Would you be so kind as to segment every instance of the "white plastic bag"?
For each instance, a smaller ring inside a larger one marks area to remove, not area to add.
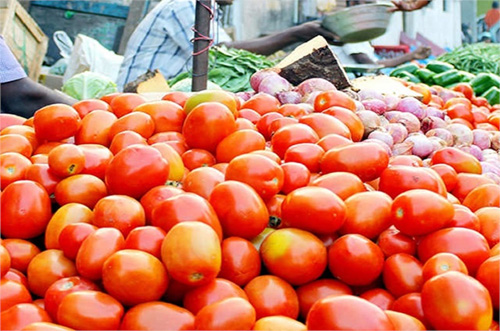
[[[80,34],[78,34],[75,40],[74,44],[64,76],[63,81],[65,82],[76,74],[86,71],[89,71],[101,74],[109,78],[115,82],[117,78],[120,67],[123,60],[123,56],[118,55],[102,46],[98,41],[90,37]]]

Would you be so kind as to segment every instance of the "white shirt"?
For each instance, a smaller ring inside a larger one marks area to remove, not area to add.
[[[342,46],[330,46],[331,50],[336,54],[341,64],[345,65],[349,65],[358,64],[355,60],[351,55],[354,54],[364,53],[371,59],[375,62],[379,61],[376,56],[374,49],[368,41],[364,42],[356,43],[349,43]]]

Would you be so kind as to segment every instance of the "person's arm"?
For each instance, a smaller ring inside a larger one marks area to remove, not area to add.
[[[289,28],[289,29],[266,36],[249,40],[227,42],[222,43],[228,47],[243,49],[256,53],[265,55],[269,55],[290,45],[297,42],[305,42],[319,35],[323,36],[331,44],[341,44],[338,40],[338,36],[331,32],[321,27],[320,23],[316,21],[313,21]]]
[[[1,111],[7,113],[15,114],[29,119],[35,112],[37,110],[47,105],[58,103],[62,103],[71,105],[78,101],[63,94],[55,91],[35,82],[29,78],[25,77],[14,81],[0,84]]]
[[[393,0],[392,2],[395,6],[395,8],[391,8],[390,11],[394,12],[395,11],[413,11],[418,10],[430,4],[431,0]]]
[[[395,67],[401,64],[414,60],[427,58],[431,53],[431,49],[428,47],[423,46],[419,46],[416,50],[410,53],[407,53],[395,58],[382,60],[377,61],[377,63],[382,65],[385,67]]]

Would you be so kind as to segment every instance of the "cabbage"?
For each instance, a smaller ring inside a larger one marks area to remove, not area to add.
[[[97,73],[87,71],[76,75],[69,79],[62,87],[62,91],[68,95],[78,100],[91,99],[99,98],[103,96],[117,91],[116,84],[112,80],[105,76]]]
[[[192,84],[192,79],[190,78],[186,78],[177,82],[173,85],[171,86],[170,90],[173,91],[187,92],[191,92]],[[207,81],[207,90],[221,90],[221,87],[214,83],[210,81]]]

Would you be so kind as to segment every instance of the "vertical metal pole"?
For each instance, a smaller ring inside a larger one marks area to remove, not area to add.
[[[194,53],[193,58],[193,68],[192,91],[200,91],[207,88],[208,57],[208,48],[211,42],[206,37],[210,37],[210,13],[206,7],[211,8],[211,0],[197,0],[196,5],[195,28]],[[207,51],[200,52],[205,49]]]

